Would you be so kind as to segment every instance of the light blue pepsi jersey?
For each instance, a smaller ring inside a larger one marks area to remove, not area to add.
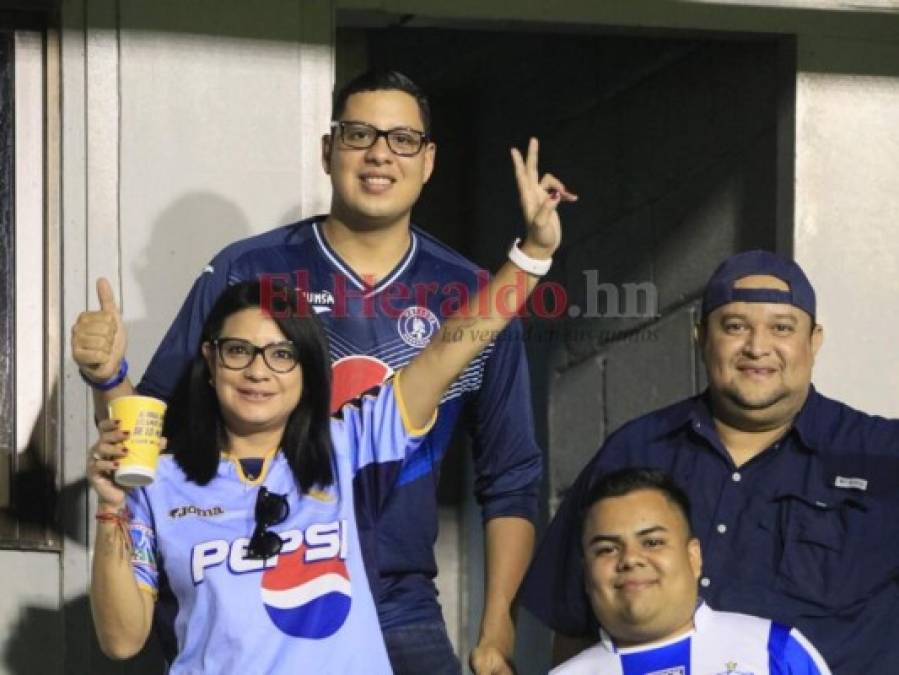
[[[279,451],[268,455],[258,480],[247,480],[238,462],[223,456],[216,475],[205,487],[189,481],[171,455],[161,457],[155,482],[128,495],[131,513],[132,565],[139,587],[157,594],[162,584],[176,601],[172,627],[178,650],[169,672],[173,675],[221,673],[334,673],[391,673],[362,557],[356,519],[376,518],[404,462],[418,446],[428,429],[410,430],[405,422],[401,397],[394,380],[345,405],[330,424],[337,481],[332,486],[300,495],[287,461]],[[285,522],[271,528],[285,541],[280,554],[265,561],[244,559],[255,521],[254,509],[260,485],[287,497],[290,511]]]
[[[332,408],[379,383],[406,364],[426,346],[446,316],[487,282],[488,275],[450,249],[413,226],[408,250],[393,270],[373,287],[355,273],[326,242],[319,217],[292,224],[234,243],[220,252],[200,275],[138,385],[139,392],[168,400],[187,364],[197,352],[203,323],[217,297],[229,285],[271,274],[276,287],[286,285],[300,289],[321,322],[328,337],[333,377]],[[437,534],[437,488],[440,464],[458,422],[463,420],[472,433],[476,497],[486,520],[504,515],[535,519],[542,455],[534,439],[529,379],[521,323],[516,320],[476,359],[448,389],[440,405],[437,421],[413,459],[404,465],[378,522],[359,522],[368,571],[383,628],[442,619],[432,578],[438,573],[432,548]]]
[[[830,670],[818,652],[799,631],[768,620],[743,614],[714,611],[702,602],[694,616],[694,631],[666,642],[644,647],[617,648],[609,635],[602,631],[600,643],[590,648],[551,671],[551,675],[830,675]]]

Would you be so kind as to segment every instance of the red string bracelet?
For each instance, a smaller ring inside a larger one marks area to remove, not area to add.
[[[129,532],[130,520],[130,514],[126,508],[118,512],[111,512],[97,513],[95,517],[97,521],[113,523],[124,538],[126,549],[130,552],[132,549],[132,544]]]

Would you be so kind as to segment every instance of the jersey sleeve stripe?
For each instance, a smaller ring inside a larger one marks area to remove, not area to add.
[[[808,670],[803,672],[807,672],[811,675],[832,675],[829,667],[821,655],[806,637],[798,629],[791,629],[789,636],[790,640],[795,644],[797,650],[790,650],[795,651],[800,650],[805,653],[811,663],[808,664]]]
[[[138,581],[137,583],[139,591],[150,594],[153,597],[154,601],[158,598],[158,591],[150,585],[140,581]]]
[[[776,622],[772,622],[768,640],[769,672],[773,674],[795,675],[832,675],[830,670],[823,658],[811,643],[797,630]]]
[[[426,425],[420,428],[416,428],[410,423],[401,385],[401,376],[402,370],[399,370],[394,377],[394,388],[395,396],[403,425],[407,433],[412,437],[418,437],[423,436],[428,433],[435,423],[437,418],[437,411],[436,408],[431,418]]]
[[[772,621],[770,626],[768,642],[769,672],[773,674],[782,672],[779,665],[783,663],[786,644],[789,637],[790,628],[779,623]]]

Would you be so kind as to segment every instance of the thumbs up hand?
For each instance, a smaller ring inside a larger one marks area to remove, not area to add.
[[[102,277],[97,280],[97,295],[100,306],[100,310],[82,312],[78,317],[71,334],[73,356],[80,369],[88,379],[97,382],[103,382],[112,378],[118,371],[127,348],[127,336],[119,309],[116,303],[110,282]]]

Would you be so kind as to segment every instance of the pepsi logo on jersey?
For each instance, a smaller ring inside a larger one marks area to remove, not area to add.
[[[261,571],[266,568],[273,568],[278,565],[279,559],[303,547],[303,563],[310,563],[335,558],[346,559],[347,549],[348,526],[345,520],[324,523],[318,523],[308,526],[305,531],[296,529],[277,532],[283,541],[280,555],[263,560],[246,558],[246,549],[249,543],[249,537],[239,537],[230,542],[224,539],[209,540],[193,545],[191,553],[191,569],[192,579],[195,585],[202,583],[210,569],[218,567],[227,561],[227,571],[233,574],[242,574]]]
[[[335,633],[343,624],[348,616],[352,600],[351,584],[345,561],[337,558],[308,562],[306,547],[302,547],[296,551],[280,557],[277,565],[263,573],[261,595],[265,608],[274,625],[286,634],[296,637],[315,639],[325,638]]]
[[[331,408],[332,415],[340,410],[341,406],[347,402],[358,397],[368,390],[382,383],[393,374],[393,369],[386,363],[377,357],[365,355],[352,355],[338,359],[332,365],[332,387]]]
[[[342,626],[349,614],[352,600],[352,586],[346,563],[349,530],[346,519],[310,525],[305,530],[293,529],[278,533],[284,542],[280,554],[266,560],[247,560],[245,556],[249,538],[241,537],[229,542],[223,539],[204,541],[193,546],[191,556],[191,571],[194,584],[201,584],[214,569],[224,565],[221,573],[242,574],[261,571],[261,600],[273,624],[285,634],[300,638],[319,639],[330,636]]]

